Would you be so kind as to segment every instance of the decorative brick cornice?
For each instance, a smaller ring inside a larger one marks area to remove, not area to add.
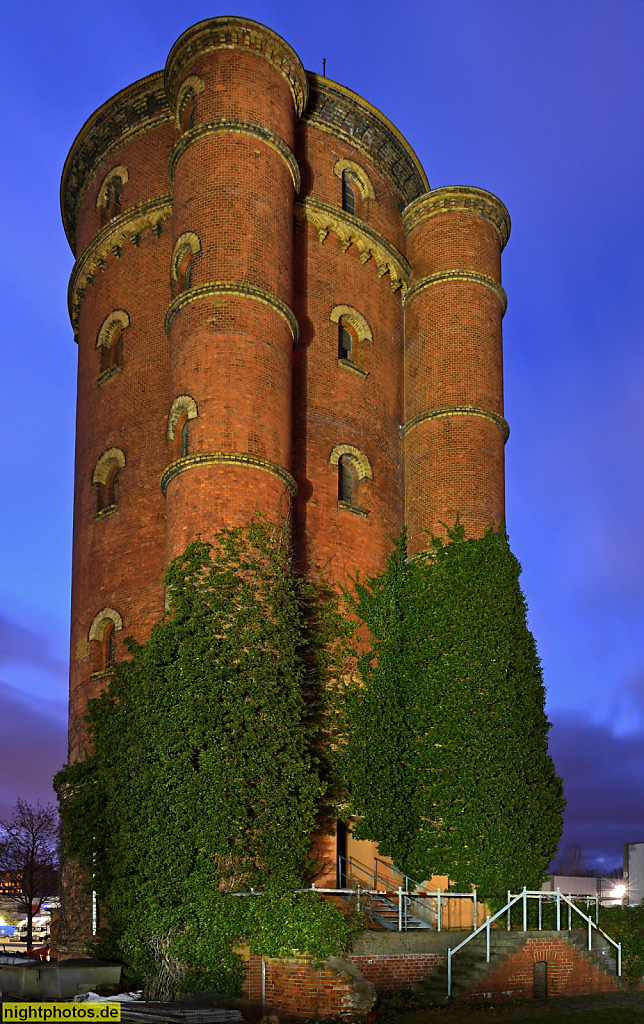
[[[405,230],[408,234],[425,220],[441,214],[465,211],[476,214],[492,223],[499,234],[502,250],[505,246],[509,237],[511,226],[510,216],[504,204],[493,194],[480,188],[463,186],[451,186],[433,190],[419,197],[403,211],[403,222]]]
[[[300,191],[301,181],[299,167],[292,151],[279,136],[257,123],[250,120],[231,118],[222,118],[213,121],[200,124],[186,132],[180,137],[173,150],[169,162],[169,178],[173,180],[176,166],[178,161],[184,152],[196,141],[204,137],[225,133],[240,134],[254,138],[266,144],[278,154],[285,162],[291,176],[296,194]]]
[[[510,431],[509,425],[503,417],[489,410],[467,405],[452,405],[435,408],[415,416],[403,426],[403,435],[405,436],[414,429],[424,422],[438,418],[458,416],[475,416],[490,420],[502,431],[505,443],[507,442]]]
[[[288,471],[269,460],[247,453],[223,452],[203,452],[186,456],[170,464],[163,472],[160,483],[162,492],[166,497],[168,485],[181,473],[191,468],[227,465],[238,466],[255,469],[266,472],[281,480],[292,496],[296,496],[297,490],[296,481]]]
[[[295,208],[296,221],[300,223],[307,221],[313,224],[317,231],[318,238],[322,243],[330,231],[338,236],[343,252],[353,244],[360,253],[360,262],[364,264],[373,258],[380,278],[389,272],[392,291],[401,289],[404,294],[412,270],[406,260],[393,244],[382,235],[354,216],[330,204],[311,197],[305,197],[297,202]]]
[[[177,295],[168,308],[165,315],[164,322],[165,331],[169,336],[170,326],[175,316],[186,306],[193,302],[214,296],[222,296],[241,297],[262,303],[270,308],[285,320],[291,332],[294,342],[297,343],[299,335],[299,326],[295,315],[289,306],[275,295],[257,286],[248,283],[235,281],[216,281],[206,283],[189,289]]]
[[[410,203],[429,189],[429,184],[419,159],[409,144],[391,122],[376,108],[364,99],[345,87],[324,77],[308,72],[309,88],[310,92],[308,105],[303,117],[306,122],[342,140],[363,153],[390,179],[406,203]]]
[[[130,207],[103,227],[84,249],[73,268],[68,291],[68,308],[75,334],[77,334],[80,310],[88,286],[92,284],[97,271],[104,272],[109,256],[120,258],[123,246],[128,241],[138,246],[142,232],[148,228],[158,237],[162,230],[163,223],[172,217],[172,197],[168,193]]]
[[[453,281],[472,283],[480,285],[487,288],[495,294],[501,304],[503,316],[507,308],[507,296],[502,286],[491,276],[481,273],[465,270],[449,270],[430,275],[418,281],[408,289],[404,297],[405,306],[409,304],[418,294],[427,288]]]
[[[308,85],[306,73],[297,54],[279,35],[260,23],[244,18],[232,16],[224,16],[205,20],[194,25],[181,35],[172,47],[166,63],[165,76],[166,93],[170,102],[174,105],[184,71],[198,58],[219,50],[239,50],[252,53],[268,61],[287,81],[292,95],[297,116],[300,117],[308,99]]]
[[[122,90],[95,111],[80,130],[69,152],[63,171],[61,183],[61,204],[64,227],[70,245],[75,252],[78,206],[97,169],[125,144],[138,135],[172,121],[172,113],[167,102],[162,70],[136,82]]]

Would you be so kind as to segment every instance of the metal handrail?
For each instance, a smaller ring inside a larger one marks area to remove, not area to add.
[[[589,915],[585,914],[567,897],[557,888],[556,893],[528,890],[524,887],[522,892],[513,896],[508,890],[508,901],[504,907],[471,933],[454,948],[448,948],[447,955],[447,996],[451,997],[452,979],[452,956],[484,930],[486,931],[486,962],[490,963],[490,928],[492,923],[506,913],[508,914],[508,931],[511,927],[511,908],[521,899],[523,907],[523,932],[527,931],[527,899],[539,898],[539,925],[541,929],[541,902],[545,897],[547,902],[553,901],[547,897],[554,897],[556,901],[557,913],[557,931],[561,930],[561,900],[569,906],[569,930],[571,921],[571,913],[573,909],[587,922],[588,932],[588,949],[592,950],[592,932],[593,928],[617,949],[617,976],[622,977],[622,946],[605,933],[592,919]]]

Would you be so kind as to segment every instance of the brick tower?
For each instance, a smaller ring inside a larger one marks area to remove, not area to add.
[[[180,36],[164,69],[131,85],[106,102],[83,126],[67,158],[62,181],[63,220],[76,259],[69,287],[70,312],[79,351],[70,685],[70,759],[84,756],[84,704],[104,687],[125,634],[143,641],[164,612],[163,567],[199,533],[206,539],[222,526],[245,524],[257,509],[291,524],[294,556],[305,571],[318,567],[333,581],[382,569],[392,536],[407,522],[411,553],[423,550],[428,529],[439,531],[458,514],[473,536],[504,519],[504,444],[509,430],[503,418],[500,255],[509,233],[509,215],[500,200],[479,188],[454,187],[432,190],[412,148],[389,121],[365,100],[337,83],[305,71],[295,51],[270,29],[246,19],[225,16],[199,23]]]

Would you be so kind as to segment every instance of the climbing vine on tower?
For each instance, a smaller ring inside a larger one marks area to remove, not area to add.
[[[563,789],[548,753],[548,723],[544,709],[545,692],[535,642],[526,622],[526,604],[519,585],[520,565],[511,553],[505,532],[491,529],[480,539],[468,539],[458,523],[445,540],[432,537],[430,550],[409,560],[403,533],[382,574],[357,583],[354,611],[370,630],[372,643],[359,661],[359,680],[346,688],[344,766],[350,794],[350,810],[360,818],[353,828],[355,837],[378,841],[380,853],[389,856],[402,871],[421,881],[435,874],[447,875],[456,891],[467,891],[472,884],[489,899],[521,886],[540,888],[549,861],[555,855],[562,829]]]
[[[320,806],[328,788],[328,772],[321,755],[324,699],[330,676],[340,668],[348,629],[329,588],[302,585],[296,578],[280,530],[259,519],[247,529],[221,530],[213,545],[197,541],[170,564],[166,577],[171,610],[143,645],[128,641],[131,660],[116,665],[108,689],[87,706],[93,753],[60,772],[55,782],[60,793],[67,854],[78,857],[97,892],[104,929],[96,951],[124,959],[132,980],[147,980],[148,992],[160,998],[180,989],[238,991],[243,966],[233,947],[246,941],[258,952],[275,956],[299,949],[322,959],[347,947],[348,922],[335,907],[300,889],[310,882],[309,840],[320,824]],[[264,895],[237,896],[253,889]]]

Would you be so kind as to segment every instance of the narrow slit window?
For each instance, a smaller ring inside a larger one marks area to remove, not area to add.
[[[105,195],[105,200],[102,209],[102,222],[107,223],[113,219],[121,213],[122,205],[122,181],[118,178],[114,178],[109,183]]]
[[[350,182],[347,172],[345,170],[342,175],[342,209],[347,212],[355,216],[356,214],[356,197],[355,192]]]
[[[122,338],[123,328],[119,326],[110,340],[110,344],[101,345],[101,372],[117,368],[121,366],[122,344]]]
[[[338,500],[350,504],[353,502],[353,496],[354,486],[352,469],[348,460],[344,457],[338,462]]]
[[[114,665],[115,661],[116,641],[116,631],[113,624],[108,631],[106,641],[106,668],[111,669]]]
[[[338,334],[338,358],[351,361],[353,357],[353,346],[351,333],[344,325],[340,324]]]
[[[192,284],[192,253],[189,249],[183,257],[178,269],[177,278],[178,291],[179,293],[190,289]]]
[[[180,442],[180,457],[186,457],[189,452],[189,421],[187,417],[181,429]]]
[[[194,109],[195,97],[194,93],[190,92],[183,105],[180,120],[180,129],[182,133],[184,133],[194,127]]]

